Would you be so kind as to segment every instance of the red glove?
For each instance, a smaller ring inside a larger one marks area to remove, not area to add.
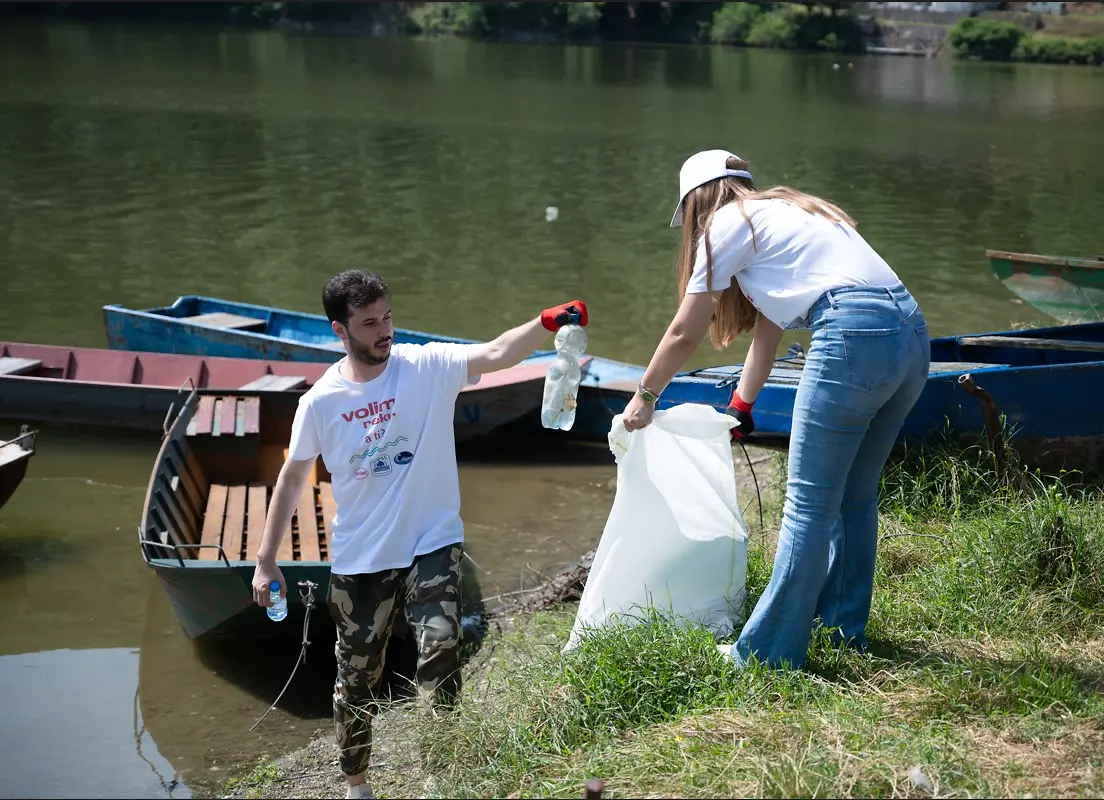
[[[588,320],[586,304],[580,300],[573,300],[561,305],[543,310],[540,316],[542,325],[551,332],[556,332],[561,327],[569,323],[574,323],[586,327]]]
[[[731,430],[731,436],[734,441],[739,441],[745,436],[753,432],[755,427],[751,411],[754,403],[747,403],[741,399],[736,390],[734,390],[729,404],[726,413],[736,418],[740,424]]]

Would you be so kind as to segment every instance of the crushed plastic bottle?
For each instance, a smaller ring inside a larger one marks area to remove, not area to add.
[[[288,610],[286,597],[281,597],[280,592],[281,585],[279,581],[272,581],[270,585],[270,599],[271,605],[266,608],[269,618],[275,621],[280,621],[286,618]]]
[[[557,354],[546,375],[541,415],[542,426],[548,429],[570,430],[574,424],[577,402],[577,392],[581,377],[580,358],[585,351],[588,339],[585,329],[577,324],[566,324],[559,329],[554,340]]]

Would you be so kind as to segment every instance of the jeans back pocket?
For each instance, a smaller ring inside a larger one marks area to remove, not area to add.
[[[898,382],[900,378],[902,357],[904,353],[900,327],[883,328],[844,329],[840,331],[843,340],[846,377],[847,381],[854,386],[873,391]]]

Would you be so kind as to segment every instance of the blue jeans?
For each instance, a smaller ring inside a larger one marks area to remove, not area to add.
[[[730,652],[737,664],[744,664],[752,653],[768,666],[803,668],[815,619],[834,632],[835,639],[863,650],[866,646],[865,630],[871,608],[878,526],[877,496],[881,473],[901,426],[925,385],[931,361],[927,325],[917,304],[902,284],[891,288],[851,287],[827,292],[811,308],[804,321],[814,334],[795,398],[784,509],[771,580]]]

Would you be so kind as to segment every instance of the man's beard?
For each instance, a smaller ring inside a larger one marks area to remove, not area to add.
[[[368,366],[377,366],[386,363],[390,355],[390,348],[385,349],[369,347],[356,340],[352,335],[348,333],[348,354],[359,362]],[[378,341],[377,346],[381,342],[392,344],[392,339],[388,338]]]

